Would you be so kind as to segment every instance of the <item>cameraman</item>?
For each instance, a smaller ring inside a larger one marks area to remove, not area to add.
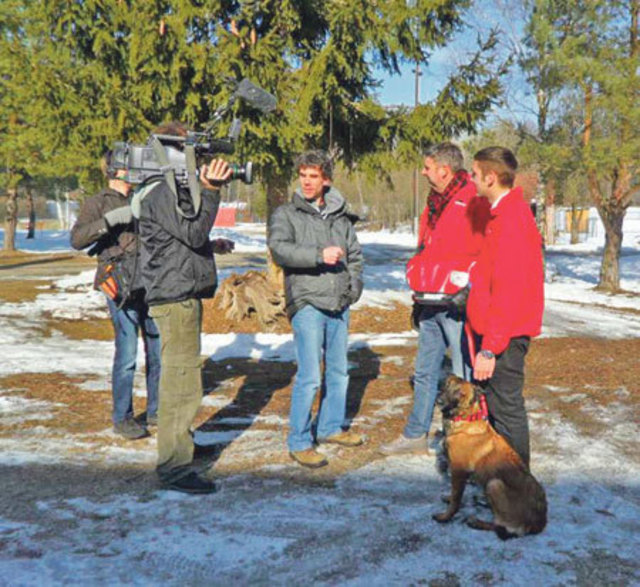
[[[176,196],[163,176],[152,178],[140,187],[134,199],[139,203],[139,226],[142,249],[141,259],[142,277],[150,310],[160,332],[162,365],[160,383],[157,473],[164,488],[189,493],[213,493],[216,489],[214,482],[200,475],[192,466],[194,447],[191,432],[191,426],[199,408],[203,394],[201,375],[200,338],[202,319],[202,298],[213,298],[217,283],[213,244],[209,239],[220,201],[220,187],[230,179],[232,171],[223,159],[214,159],[200,169],[199,176],[202,192],[200,210],[195,210],[190,191],[178,185]],[[159,135],[186,136],[187,128],[178,123],[170,123],[154,131]],[[182,148],[176,141],[175,148]]]
[[[132,285],[131,294],[125,303],[121,306],[105,295],[115,333],[115,352],[112,370],[112,391],[113,401],[112,416],[114,432],[127,439],[132,440],[149,436],[147,428],[134,419],[132,399],[138,341],[138,331],[142,331],[145,352],[147,395],[146,423],[152,425],[157,424],[158,387],[160,372],[160,347],[159,334],[144,300],[144,291]],[[108,187],[85,201],[71,232],[71,245],[78,250],[94,245],[89,254],[97,254],[98,265],[93,287],[99,291],[99,284],[109,264],[116,263],[128,266],[132,275],[137,247],[129,196],[132,185],[126,181],[126,170],[112,168],[112,154],[109,150],[102,161],[103,172],[108,180]]]

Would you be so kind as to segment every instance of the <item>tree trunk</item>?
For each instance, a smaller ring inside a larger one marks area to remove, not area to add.
[[[545,192],[544,217],[544,238],[546,246],[555,244],[555,234],[556,230],[555,221],[555,180],[549,179],[545,184],[544,188]]]
[[[581,211],[575,204],[571,204],[571,223],[570,240],[570,244],[579,244],[579,230]]]
[[[269,218],[277,207],[287,202],[288,200],[289,178],[289,174],[279,174],[275,172],[266,172],[264,177],[267,197],[267,214]]]
[[[605,230],[605,242],[598,286],[596,289],[614,293],[620,290],[619,273],[619,261],[622,244],[623,232],[623,224],[626,208],[617,206],[611,204],[608,209],[602,209],[598,206],[598,211],[603,223]]]
[[[360,173],[356,170],[355,172],[356,184],[358,192],[360,211],[359,209],[359,214],[364,215],[365,213],[365,206],[362,188]]]
[[[545,245],[555,245],[555,234],[556,230],[555,223],[555,215],[556,213],[555,204],[545,206],[545,212],[544,210],[545,218]]]
[[[36,217],[34,200],[33,195],[31,189],[27,189],[27,211],[28,221],[27,232],[27,239],[35,239],[35,227]]]
[[[267,197],[267,221],[268,221],[277,207],[287,202],[289,198],[288,190],[289,188],[289,179],[288,175],[280,174],[273,172],[267,172],[265,175],[265,181]],[[270,254],[268,254],[267,264],[268,276],[269,282],[283,291],[284,287],[282,269],[273,262]],[[267,231],[269,230],[269,225],[267,222]]]
[[[17,202],[17,190],[15,187],[7,189],[7,198],[5,220],[5,231],[4,250],[11,251],[15,251],[15,236],[16,232],[18,207]]]

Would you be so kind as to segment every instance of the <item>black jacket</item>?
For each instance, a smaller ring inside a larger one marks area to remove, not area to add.
[[[273,214],[270,220],[268,245],[275,262],[284,269],[287,312],[290,318],[305,305],[311,305],[321,310],[340,311],[360,298],[363,287],[362,277],[363,259],[355,230],[348,214],[345,200],[334,187],[325,196],[326,208],[322,213],[310,204],[296,191],[290,203],[280,206]],[[334,266],[323,264],[322,251],[329,246],[341,246],[346,253],[346,257]]]
[[[201,207],[195,218],[185,218],[176,210],[176,198],[164,181],[141,188],[147,191],[140,203],[139,231],[141,242],[142,281],[146,292],[146,301],[150,305],[193,299],[213,297],[218,283],[212,245],[208,237],[215,220],[220,200],[219,191],[203,190]],[[188,192],[180,188],[178,196],[180,208],[189,216],[193,216],[193,206]]]
[[[98,268],[94,282],[94,288],[97,289],[97,277],[109,261],[126,257],[128,265],[133,265],[136,248],[136,239],[133,223],[126,225],[119,225],[109,228],[104,218],[105,213],[118,208],[129,205],[130,201],[128,197],[117,191],[110,188],[105,188],[93,196],[85,200],[74,225],[71,231],[71,245],[78,250],[94,245],[89,254],[97,254],[98,262]]]

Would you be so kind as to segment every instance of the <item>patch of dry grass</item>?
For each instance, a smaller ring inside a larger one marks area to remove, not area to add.
[[[95,340],[104,341],[113,340],[114,336],[113,327],[110,319],[71,320],[56,319],[47,321],[48,328],[60,331],[66,337],[73,340]]]
[[[37,296],[44,293],[53,287],[53,282],[50,280],[8,280],[0,282],[0,300],[4,302],[11,303],[33,302]]]

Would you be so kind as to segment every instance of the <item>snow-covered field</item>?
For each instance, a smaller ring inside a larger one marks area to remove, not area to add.
[[[529,404],[533,441],[532,470],[546,487],[550,507],[548,528],[542,535],[501,543],[493,534],[473,532],[457,520],[443,528],[430,518],[443,507],[439,499],[447,485],[430,457],[385,457],[340,477],[333,485],[291,484],[284,473],[293,465],[267,465],[257,474],[243,474],[221,480],[219,493],[208,496],[187,496],[158,490],[143,499],[125,489],[117,495],[45,499],[33,504],[39,515],[28,523],[14,518],[10,509],[0,512],[0,585],[118,584],[326,584],[357,585],[424,584],[449,585],[640,585],[640,458],[626,458],[617,441],[620,437],[640,455],[640,426],[613,403],[610,410],[590,414],[608,431],[600,437],[587,437],[557,414],[534,402]],[[32,302],[0,304],[0,377],[30,373],[59,373],[87,378],[83,389],[107,388],[112,355],[112,342],[69,340],[57,331],[45,338],[38,327],[45,317],[88,319],[107,316],[101,296],[91,290],[92,270],[56,280],[57,289],[44,291]],[[640,234],[626,234],[621,267],[622,287],[637,294],[612,296],[592,291],[599,272],[601,241],[551,247],[547,253],[546,311],[543,337],[594,336],[613,339],[640,338]],[[72,433],[53,439],[36,427],[27,436],[0,439],[2,467],[52,466],[56,467],[146,465],[152,476],[154,439],[127,448],[109,447],[110,431],[105,429],[103,447]],[[404,266],[415,241],[410,233],[360,233],[366,260],[365,293],[357,308],[410,302],[404,280]],[[214,362],[231,357],[250,357],[267,361],[293,361],[293,349],[290,335],[204,335],[203,350]],[[0,426],[52,412],[54,405],[23,398],[16,389],[0,389]],[[234,229],[215,230],[215,235],[235,239],[238,251],[258,254],[265,250],[264,225],[241,225]],[[402,326],[385,336],[352,335],[351,348],[415,345],[415,335]],[[18,233],[19,249],[52,253],[68,250],[68,234],[50,232],[31,242]],[[252,435],[250,429],[233,441],[243,450],[285,450],[282,435]],[[382,406],[370,426],[383,426],[412,400],[402,395]],[[569,402],[580,390],[580,382],[564,399]],[[221,278],[242,268],[226,267]],[[629,390],[615,390],[621,398]]]

